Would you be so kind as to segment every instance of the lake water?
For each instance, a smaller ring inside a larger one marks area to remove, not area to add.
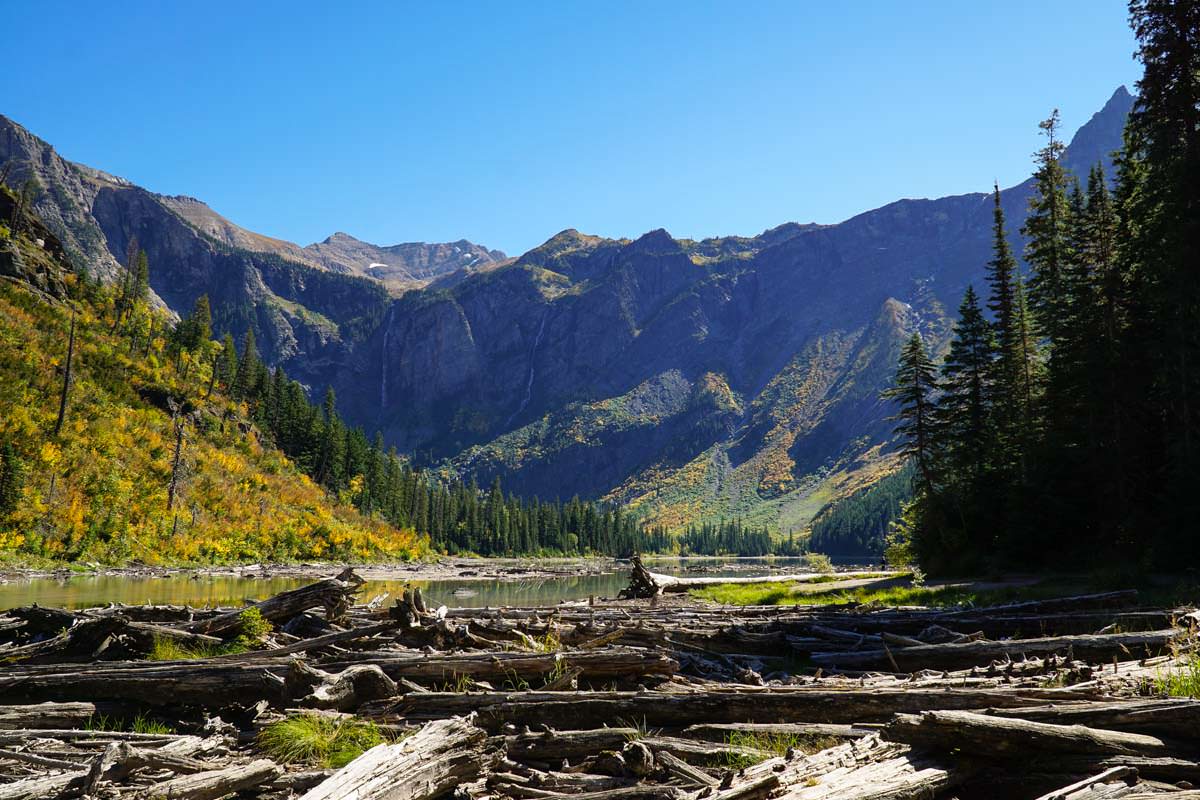
[[[236,606],[313,582],[313,578],[183,574],[164,577],[133,577],[121,575],[93,575],[15,580],[0,585],[0,610],[35,603],[46,607],[81,608],[113,603],[136,604],[183,604],[195,606]],[[613,597],[628,584],[629,565],[617,563],[605,572],[582,567],[577,574],[562,574],[538,578],[407,580],[369,580],[361,596],[364,601],[386,591],[396,596],[404,586],[420,587],[428,606],[479,607],[552,605],[564,600]],[[669,559],[646,559],[647,566],[654,572],[678,575],[699,575],[711,577],[758,576],[788,572],[804,572],[800,558],[752,559]]]

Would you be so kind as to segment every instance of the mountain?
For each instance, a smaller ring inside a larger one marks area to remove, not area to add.
[[[213,297],[216,329],[238,333],[253,326],[266,356],[316,391],[332,384],[343,415],[424,463],[487,483],[499,476],[508,490],[547,498],[579,496],[617,500],[658,522],[677,527],[695,520],[738,517],[780,529],[801,529],[830,504],[859,492],[896,468],[888,406],[878,394],[891,380],[900,343],[916,328],[939,346],[949,338],[954,310],[968,282],[981,288],[990,249],[991,202],[988,193],[896,202],[834,225],[782,224],[757,236],[684,240],[657,229],[634,239],[613,240],[567,230],[514,260],[467,242],[380,248],[341,233],[306,248],[241,229],[193,199],[167,198],[59,158],[49,146],[0,117],[0,170],[9,160],[50,187],[37,206],[69,251],[90,255],[89,268],[108,275],[133,233],[151,257],[153,288],[169,307],[184,313],[202,291]],[[1132,98],[1122,87],[1073,138],[1066,163],[1080,171],[1117,150]],[[1002,193],[1015,248],[1031,190],[1028,180]]]
[[[232,333],[239,341],[252,328],[263,356],[310,386],[323,388],[332,373],[331,367],[347,357],[353,345],[379,324],[391,293],[419,286],[469,267],[479,270],[505,256],[465,241],[448,244],[405,244],[383,249],[364,243],[347,247],[343,233],[308,248],[240,228],[195,198],[159,195],[110,174],[63,159],[52,146],[0,115],[0,171],[13,188],[33,176],[42,188],[33,208],[59,240],[72,263],[98,277],[110,279],[117,275],[131,236],[148,255],[153,293],[172,311],[185,315],[202,293],[211,297],[216,331]]]
[[[630,242],[564,231],[511,263],[444,289],[415,292],[390,302],[382,324],[344,362],[334,383],[345,413],[422,459],[486,482],[497,476],[519,493],[566,497],[577,494],[620,501],[671,527],[723,515],[799,530],[826,506],[892,471],[890,408],[878,398],[893,376],[899,345],[916,328],[939,346],[949,338],[954,310],[968,282],[981,287],[990,253],[991,197],[978,193],[932,200],[902,200],[835,225],[784,225],[755,236],[681,241],[658,229]],[[1068,152],[1068,163],[1083,169],[1115,151],[1132,98],[1122,87],[1077,135]],[[1032,187],[1028,181],[1002,193],[1015,245]]]

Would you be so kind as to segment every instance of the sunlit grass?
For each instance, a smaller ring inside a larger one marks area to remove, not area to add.
[[[367,750],[385,742],[385,736],[374,723],[351,717],[338,717],[313,713],[299,713],[265,727],[258,736],[259,743],[270,756],[281,763],[300,763],[327,768],[341,768]]]
[[[983,590],[975,589],[966,584],[928,587],[907,585],[868,586],[822,591],[805,591],[806,583],[791,582],[787,583],[720,584],[693,590],[689,593],[695,598],[728,605],[842,605],[851,604],[885,606],[927,606],[931,607],[980,606],[1059,596],[1064,594],[1061,588],[1048,583]]]
[[[726,738],[726,744],[734,748],[743,748],[762,751],[773,756],[784,756],[790,750],[806,754],[812,754],[842,743],[835,737],[768,731],[731,731]]]
[[[84,724],[84,729],[94,731],[123,732],[130,732],[146,734],[174,734],[174,729],[161,721],[139,714],[131,720],[119,717],[112,717],[105,715],[93,715]]]
[[[1172,697],[1195,698],[1200,698],[1200,655],[1192,654],[1179,667],[1167,670],[1156,677],[1154,681],[1154,689],[1156,693]]]

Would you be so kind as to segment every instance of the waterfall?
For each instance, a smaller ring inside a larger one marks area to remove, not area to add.
[[[380,398],[379,405],[381,415],[387,407],[387,378],[388,356],[388,344],[391,324],[393,316],[394,306],[389,305],[388,311],[384,321],[381,354]]]
[[[518,409],[513,413],[505,424],[506,429],[523,412],[530,402],[535,375],[535,366],[536,354],[544,333],[546,323],[549,313],[548,307],[542,316],[539,326],[530,354],[530,360],[525,395]]]

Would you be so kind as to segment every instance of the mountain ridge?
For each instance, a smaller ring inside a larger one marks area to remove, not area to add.
[[[802,529],[829,503],[895,468],[887,406],[877,394],[889,382],[900,343],[915,329],[941,347],[952,329],[950,315],[967,283],[980,283],[990,247],[990,198],[982,192],[931,199],[902,199],[835,224],[785,222],[754,235],[677,240],[660,227],[631,240],[591,236],[569,227],[514,259],[467,242],[381,248],[340,232],[305,247],[245,231],[191,198],[164,198],[89,168],[60,168],[91,180],[94,192],[50,214],[84,231],[67,243],[87,244],[88,222],[102,235],[110,259],[133,234],[148,245],[156,290],[181,314],[202,291],[214,300],[214,325],[238,336],[253,328],[267,357],[317,392],[331,384],[344,415],[424,463],[487,483],[497,476],[520,494],[563,498],[578,494],[621,502],[654,521],[678,527],[695,520],[737,516],[780,529]],[[1120,127],[1133,99],[1122,86],[1072,139],[1066,163],[1084,169],[1120,146]],[[1031,190],[1027,180],[1002,193],[1014,249]]]

